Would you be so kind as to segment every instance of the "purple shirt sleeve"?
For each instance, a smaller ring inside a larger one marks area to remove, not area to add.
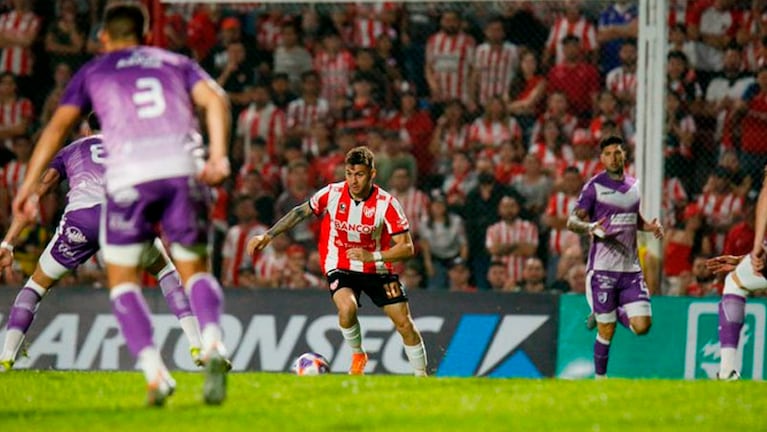
[[[91,109],[91,103],[90,96],[85,85],[85,77],[88,67],[82,67],[72,78],[65,89],[58,106],[70,105],[78,107],[81,112],[89,112]]]
[[[61,180],[63,180],[67,178],[64,160],[64,153],[67,152],[67,147],[66,147],[58,152],[50,163],[49,168],[57,171],[59,175]]]
[[[213,80],[198,64],[190,59],[184,63],[186,63],[185,72],[186,89],[191,93],[192,90],[195,84],[201,80]]]
[[[581,192],[576,203],[576,209],[580,209],[585,210],[588,214],[590,218],[594,216],[594,206],[596,199],[596,192],[593,182],[588,182],[584,187]]]

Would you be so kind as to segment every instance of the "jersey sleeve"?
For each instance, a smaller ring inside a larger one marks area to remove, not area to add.
[[[575,208],[585,210],[590,217],[593,216],[594,205],[596,201],[596,191],[593,182],[588,182],[584,187],[581,192],[576,203]]]
[[[190,59],[184,59],[184,73],[183,78],[184,78],[187,91],[191,92],[194,86],[200,81],[204,80],[210,83],[217,88],[220,86],[212,79],[208,73],[204,71],[200,65]]]
[[[327,207],[329,194],[331,185],[327,185],[318,191],[311,197],[309,201],[309,205],[312,211],[316,216],[320,216],[326,211]]]
[[[49,168],[56,170],[59,175],[60,179],[63,180],[67,178],[64,160],[64,155],[67,150],[67,147],[57,152],[57,153],[49,164]]]
[[[90,111],[92,106],[92,102],[85,82],[85,78],[89,68],[86,66],[81,68],[71,79],[67,85],[61,98],[58,106],[73,106],[79,108],[81,113],[86,113]]]
[[[396,198],[392,197],[387,207],[384,219],[388,232],[392,235],[400,234],[410,230],[409,222],[401,205]]]

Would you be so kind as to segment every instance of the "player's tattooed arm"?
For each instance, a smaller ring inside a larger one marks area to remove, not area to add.
[[[289,212],[275,223],[267,232],[268,235],[273,238],[285,232],[290,230],[313,213],[308,201],[307,201],[295,207]]]
[[[592,224],[588,220],[588,214],[586,210],[579,208],[575,208],[569,217],[566,225],[569,230],[579,234],[583,234],[590,233],[592,228]]]

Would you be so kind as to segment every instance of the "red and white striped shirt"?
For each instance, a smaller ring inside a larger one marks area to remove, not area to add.
[[[355,48],[375,48],[378,38],[382,35],[387,35],[391,40],[395,40],[397,37],[397,33],[395,29],[376,19],[362,18],[356,18],[354,21],[353,36],[353,43]]]
[[[284,21],[281,17],[278,19],[269,15],[259,17],[257,28],[256,40],[259,48],[265,51],[272,52],[279,46],[282,44],[282,25]]]
[[[559,64],[563,62],[564,58],[563,46],[561,42],[566,36],[574,35],[580,39],[580,45],[582,52],[589,52],[597,49],[596,32],[594,26],[583,17],[581,17],[575,22],[570,22],[565,16],[557,18],[546,43],[546,50],[550,53],[555,55],[555,64]]]
[[[276,252],[272,249],[267,248],[264,252],[259,255],[254,265],[254,271],[257,279],[269,281],[275,280],[279,278],[287,264],[287,254],[283,252]]]
[[[578,125],[578,118],[573,115],[568,113],[563,115],[561,118],[557,119],[562,133],[567,140],[571,140],[573,136],[574,131]],[[540,115],[532,127],[530,139],[530,146],[531,146],[543,140],[542,132],[544,123],[549,119],[553,117],[550,112],[545,112],[544,114]]]
[[[360,202],[355,202],[352,198],[346,182],[338,182],[326,186],[312,196],[309,203],[314,214],[322,217],[319,242],[319,251],[322,268],[325,273],[338,269],[372,274],[379,273],[391,273],[392,265],[388,262],[366,262],[348,259],[346,254],[349,249],[362,248],[371,252],[389,250],[393,235],[406,232],[411,228],[402,207],[392,195],[375,185],[368,198]]]
[[[572,148],[570,145],[562,145],[558,155],[543,142],[539,142],[539,143],[529,148],[529,153],[536,156],[541,161],[542,167],[550,172],[557,177],[561,175],[564,171],[574,160],[574,156]]]
[[[10,215],[11,209],[11,204],[16,194],[24,179],[28,167],[28,163],[20,163],[16,160],[12,160],[4,167],[0,171],[0,187],[3,187],[7,193],[8,201],[6,204],[6,208],[0,208],[0,210]]]
[[[623,67],[616,67],[609,72],[606,77],[606,87],[615,95],[625,92],[636,98],[637,81],[636,72],[630,71]]]
[[[679,179],[675,177],[664,179],[663,186],[663,197],[662,201],[663,221],[664,226],[674,227],[677,222],[675,207],[679,205],[686,204],[688,200],[688,195],[683,185]]]
[[[587,160],[576,160],[572,161],[571,165],[577,167],[583,179],[587,180],[591,178],[595,175],[603,170],[604,168],[601,162],[598,158],[595,158]]]
[[[470,127],[468,139],[469,143],[479,143],[482,147],[497,149],[504,142],[520,140],[522,136],[522,130],[515,118],[510,117],[507,122],[496,121],[488,122],[485,118],[481,117],[475,120]]]
[[[259,110],[255,104],[251,104],[248,108],[240,113],[237,124],[237,136],[243,138],[246,152],[246,157],[251,140],[257,137],[263,138],[266,142],[267,153],[273,158],[278,155],[278,146],[285,132],[285,113],[270,102],[266,106]]]
[[[538,230],[535,224],[518,218],[512,222],[500,221],[487,228],[486,235],[485,246],[489,249],[495,245],[499,245],[517,243],[528,243],[537,247],[538,243]],[[522,271],[526,257],[511,254],[502,256],[494,256],[492,260],[497,260],[506,264],[509,277],[513,280],[517,281],[522,279]]]
[[[30,100],[25,98],[17,98],[12,101],[0,104],[0,126],[5,127],[18,125],[25,120],[30,124],[34,115],[34,109]],[[7,138],[5,145],[10,148],[11,140]]]
[[[423,192],[411,186],[407,191],[401,194],[396,194],[395,192],[391,192],[403,207],[405,214],[410,222],[411,232],[418,232],[418,228],[419,222],[428,214],[429,197]]]
[[[0,55],[0,72],[11,72],[19,76],[28,76],[32,74],[34,60],[31,47],[23,47],[16,45],[11,45],[2,49]],[[36,34],[39,30],[40,24],[40,18],[32,12],[20,13],[14,10],[0,16],[0,33],[6,34],[19,35],[32,31]]]
[[[576,206],[578,196],[569,196],[562,192],[557,192],[550,197],[546,213],[549,217],[568,218]],[[573,232],[566,229],[558,229],[552,228],[550,232],[549,245],[549,252],[554,254],[559,255],[570,245],[577,244],[580,237]]]
[[[508,95],[509,91],[510,85],[514,77],[519,60],[519,51],[517,46],[505,41],[501,46],[494,46],[488,43],[481,44],[476,50],[474,66],[478,74],[478,98],[479,104],[483,106],[494,96],[500,95],[503,96]]]
[[[441,137],[440,138],[440,145],[439,152],[441,156],[450,157],[455,152],[469,149],[469,125],[464,125],[457,129],[444,129]]]
[[[316,54],[314,60],[314,69],[320,74],[321,80],[321,97],[330,103],[333,104],[339,96],[346,96],[349,90],[351,76],[355,68],[355,63],[352,55],[349,51],[343,50],[334,55],[321,51]]]
[[[318,123],[327,123],[329,119],[330,106],[327,100],[321,98],[317,99],[314,103],[310,104],[303,98],[299,98],[289,103],[287,108],[286,125],[289,130],[298,127],[308,130],[314,125]],[[308,154],[317,155],[319,151],[317,148],[316,140],[310,136],[305,136],[302,141],[304,153]]]
[[[700,195],[697,202],[702,211],[707,223],[712,226],[724,226],[733,224],[737,216],[742,215],[744,199],[732,193],[722,194],[716,194],[711,192],[707,192]],[[719,254],[723,250],[726,233],[722,232],[712,234],[712,243],[714,247],[714,253]]]
[[[258,223],[252,223],[245,225],[239,224],[234,226],[229,229],[226,235],[222,250],[222,255],[227,261],[227,268],[223,268],[222,281],[225,286],[239,287],[239,274],[240,270],[249,268],[251,263],[246,247],[248,239],[256,235],[264,234],[268,228],[262,224]]]
[[[474,39],[465,33],[461,33],[452,36],[440,31],[429,38],[426,49],[426,64],[431,67],[441,92],[442,100],[457,98],[466,103],[470,102],[469,85],[469,76],[474,59],[475,43]]]

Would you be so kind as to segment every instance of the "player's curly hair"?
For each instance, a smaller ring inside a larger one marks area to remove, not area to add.
[[[345,165],[363,165],[373,170],[375,166],[374,159],[374,155],[372,151],[368,148],[364,146],[359,146],[350,150],[347,154],[345,158]]]

